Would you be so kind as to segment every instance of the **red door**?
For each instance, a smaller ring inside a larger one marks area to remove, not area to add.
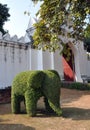
[[[65,54],[63,54],[63,59],[62,57],[63,63],[64,75],[64,79],[67,81],[74,81],[75,73],[74,69],[75,71],[74,67],[75,69],[74,64],[74,57],[71,49],[70,52],[71,54],[68,60],[66,59],[67,55]],[[68,47],[68,46],[67,45],[67,47]]]

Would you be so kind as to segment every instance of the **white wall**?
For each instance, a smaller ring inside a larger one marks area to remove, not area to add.
[[[80,69],[81,75],[87,75],[87,66],[86,68],[87,64],[87,58],[86,51],[84,49],[83,43],[82,41],[79,45],[78,43],[78,51],[79,55]]]
[[[59,51],[54,52],[56,53],[51,53],[47,51],[43,52],[44,51],[40,50],[31,49],[29,45],[27,49],[25,44],[19,45],[18,42],[12,42],[4,40],[0,40],[0,88],[4,88],[12,85],[13,78],[17,75],[16,74],[22,71],[31,70],[35,70],[52,69],[57,70],[62,79],[63,75],[63,69],[62,60],[62,56],[60,56]],[[87,60],[86,54],[85,50],[84,50],[82,45],[79,46],[79,47],[72,45],[71,47],[74,54],[75,64],[75,73],[76,81],[82,82],[81,75],[88,75],[86,76],[90,77],[90,61]]]
[[[4,42],[6,41],[1,41],[0,44],[0,88],[4,88],[10,86],[11,86],[13,78],[14,78],[16,74],[22,71],[27,70],[29,69],[29,65],[28,63],[29,59],[28,50],[25,50],[25,46],[22,45],[21,50],[19,46],[20,45],[15,45],[12,43],[7,42],[9,43]]]
[[[75,66],[75,80],[78,82],[83,82],[83,80],[86,80],[88,76],[89,78],[90,76],[90,63],[87,59],[86,50],[84,50],[83,42],[81,42],[75,45],[71,44],[70,46],[74,54]]]
[[[29,69],[32,70],[42,70],[53,69],[57,70],[60,75],[63,76],[63,72],[62,61],[62,55],[61,57],[58,51],[54,53],[52,52],[39,50],[31,49],[30,47],[29,52]]]
[[[44,70],[49,69],[54,69],[53,66],[53,54],[48,51],[43,51],[43,68]]]
[[[16,75],[17,74],[21,72],[21,71],[32,70],[54,69],[58,71],[60,75],[63,75],[62,62],[61,57],[58,52],[52,53],[51,53],[47,51],[43,52],[44,51],[40,50],[31,49],[29,45],[28,48],[29,49],[24,49],[26,48],[25,44],[19,45],[18,43],[14,44],[14,42],[11,42],[3,40],[1,41],[0,42],[0,88],[4,88],[12,85],[12,82],[14,78]]]
[[[83,82],[82,78],[81,78],[80,65],[79,53],[78,46],[73,44],[69,44],[70,48],[71,48],[74,55],[74,59],[75,71],[75,81],[78,82]]]
[[[87,63],[87,76],[90,77],[90,60],[88,60]]]
[[[42,50],[37,50],[29,48],[29,69],[32,70],[42,70],[43,68],[43,64],[42,61],[43,63],[42,58]]]
[[[57,51],[54,53],[53,54],[54,59],[52,60],[54,60],[54,64],[53,65],[55,70],[58,72],[62,79],[63,79],[64,75],[63,72],[63,68],[62,57],[59,53],[61,52]]]

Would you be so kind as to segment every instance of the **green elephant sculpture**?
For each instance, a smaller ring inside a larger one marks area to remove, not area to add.
[[[47,70],[41,71],[38,70],[34,71],[30,71],[22,72],[17,75],[16,76],[13,81],[12,86],[11,97],[11,101],[12,113],[16,114],[19,113],[20,113],[20,103],[23,99],[25,101],[26,111],[29,116],[35,116],[36,114],[37,105],[37,101],[38,101],[40,97],[44,96],[44,100],[47,112],[48,111],[52,110],[59,116],[61,116],[62,112],[61,108],[60,107],[60,87],[61,83],[59,75],[56,70]]]

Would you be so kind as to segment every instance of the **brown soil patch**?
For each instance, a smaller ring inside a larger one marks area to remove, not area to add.
[[[42,109],[42,111],[38,111],[37,113],[38,113],[36,117],[28,117],[27,114],[19,114],[17,115],[11,114],[11,104],[0,104],[0,130],[36,130],[90,130],[90,91],[81,91],[66,89],[63,88],[61,91],[61,106],[63,111],[63,115],[62,117],[58,117],[55,115],[47,115],[47,114],[44,110],[44,105],[42,102],[42,98],[38,103],[38,108]]]

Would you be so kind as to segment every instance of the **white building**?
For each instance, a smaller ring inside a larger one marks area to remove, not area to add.
[[[0,89],[3,88],[7,87],[12,85],[13,78],[14,78],[16,74],[22,71],[31,70],[38,70],[49,69],[53,69],[57,70],[61,77],[61,79],[72,81],[82,82],[90,77],[90,54],[88,53],[89,58],[87,58],[87,53],[84,47],[83,43],[74,45],[74,44],[67,45],[71,48],[71,52],[72,54],[70,60],[71,61],[66,61],[65,56],[66,55],[61,56],[59,53],[59,51],[54,52],[56,53],[51,53],[47,51],[43,52],[42,50],[38,50],[32,49],[30,44],[28,44],[30,41],[29,37],[28,39],[28,34],[27,32],[25,36],[25,37],[18,38],[17,35],[16,35],[12,37],[11,38],[9,34],[5,34],[4,37],[1,32],[0,35]],[[27,31],[28,32],[28,29],[32,29],[30,30],[29,31],[29,36],[32,35],[33,35],[33,23],[37,22],[36,19],[30,18],[30,20]]]

